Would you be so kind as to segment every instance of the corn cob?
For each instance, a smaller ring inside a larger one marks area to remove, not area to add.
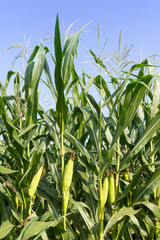
[[[104,208],[107,200],[108,194],[108,176],[106,176],[103,181],[103,186],[101,183],[101,179],[100,182],[100,191],[99,189],[100,193],[99,191],[100,199],[98,205],[98,211],[99,227],[99,239],[102,239],[103,232],[103,228],[104,214]]]
[[[30,185],[29,192],[30,197],[33,198],[34,195],[38,186],[38,184],[40,180],[44,166],[42,165],[38,171],[34,176]]]
[[[104,208],[105,205],[107,200],[108,194],[108,188],[109,184],[108,180],[108,176],[106,177],[105,178],[103,182],[102,192],[101,199],[101,208]]]
[[[64,216],[67,212],[67,209],[69,197],[69,189],[71,185],[72,181],[73,172],[73,168],[75,157],[75,153],[73,150],[72,153],[71,152],[70,158],[67,163],[64,169],[63,177],[62,182],[62,190],[63,206],[63,214]],[[65,216],[64,219],[64,229],[66,230]]]
[[[109,173],[109,202],[111,206],[114,202],[115,200],[115,187],[114,176],[114,172],[111,170]]]

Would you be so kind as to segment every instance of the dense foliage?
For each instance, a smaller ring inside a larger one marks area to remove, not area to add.
[[[140,239],[146,239],[151,240],[160,238],[160,168],[159,153],[160,141],[159,133],[160,125],[160,76],[156,72],[156,68],[147,60],[132,66],[126,71],[126,59],[127,50],[120,55],[120,48],[115,59],[118,63],[118,71],[113,72],[111,68],[90,50],[90,54],[99,70],[99,75],[91,77],[85,73],[79,78],[74,65],[74,58],[77,52],[79,37],[84,28],[77,32],[68,36],[62,44],[59,27],[58,15],[55,26],[54,42],[55,50],[54,56],[43,44],[35,47],[27,63],[24,76],[12,71],[8,72],[5,86],[1,85],[0,106],[0,211],[0,239],[12,240],[43,239],[67,239],[84,240],[121,239],[125,240]],[[46,76],[45,82],[52,94],[55,104],[52,109],[45,110],[39,105],[38,88],[42,73]],[[14,79],[14,92],[13,96],[7,96],[6,91],[11,78]],[[100,99],[98,103],[90,92],[91,87],[95,87],[99,93]],[[53,79],[51,75],[49,64],[47,60],[49,54],[55,67]]]

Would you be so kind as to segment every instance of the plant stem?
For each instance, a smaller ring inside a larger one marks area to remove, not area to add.
[[[150,142],[151,157],[151,163],[153,164],[154,162],[154,154],[152,154],[153,152],[153,139],[151,139]],[[154,200],[156,205],[158,205],[157,190],[155,190],[153,194],[154,194]],[[158,239],[158,235],[159,231],[160,230],[156,229],[155,234],[155,239],[157,240]],[[157,220],[155,220],[155,225],[158,229],[159,228],[160,222]],[[155,170],[155,166],[153,165],[152,168],[154,172]]]
[[[120,150],[119,137],[117,140],[117,155],[118,153],[117,160],[117,167],[116,171],[117,169],[116,178],[116,194],[118,194],[119,188],[119,174],[120,160]]]
[[[151,139],[150,142],[151,158],[151,163],[153,164],[154,162],[154,154],[152,154],[153,152],[153,139]],[[156,189],[154,192],[154,199],[156,203]],[[153,165],[152,168],[154,172],[155,170],[155,166]]]
[[[99,240],[103,239],[102,238],[103,232],[103,228],[104,214],[104,209],[101,209],[101,205],[102,193],[102,181],[103,180],[99,179],[99,201],[98,205],[99,205],[98,209],[98,213],[99,227]]]
[[[64,168],[64,148],[63,144],[64,140],[64,123],[62,118],[61,134],[61,148],[60,152],[61,158],[61,172],[62,184],[63,184],[63,180]],[[64,197],[62,193],[62,215],[64,215],[64,201]],[[64,226],[64,230],[66,230],[66,221],[65,216],[64,216],[63,221]],[[63,188],[63,187],[62,185],[62,190]]]

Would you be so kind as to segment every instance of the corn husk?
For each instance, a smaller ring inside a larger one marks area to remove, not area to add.
[[[69,196],[69,189],[71,185],[72,181],[73,173],[73,169],[75,157],[75,153],[76,152],[72,151],[70,158],[65,166],[63,175],[62,184],[62,193],[63,209],[63,213],[64,215],[68,212],[67,211]],[[64,229],[66,229],[65,217],[64,220]]]
[[[109,196],[109,202],[111,206],[114,202],[115,200],[115,187],[114,174],[112,170],[109,172],[109,194],[108,192]]]

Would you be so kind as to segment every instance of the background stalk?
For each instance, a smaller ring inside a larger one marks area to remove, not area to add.
[[[117,140],[117,159],[116,174],[116,181],[115,186],[116,184],[115,188],[116,186],[116,194],[118,194],[119,190],[119,174],[120,160],[120,151],[119,138]]]
[[[104,209],[102,209],[101,200],[102,202],[102,179],[103,178],[99,179],[99,200],[98,204],[99,208],[98,207],[99,223],[99,240],[101,240],[102,239],[103,231],[104,213]],[[99,69],[100,79],[100,108],[99,125],[99,135],[98,139],[99,151],[99,158],[100,168],[101,170],[102,162],[102,151],[101,146],[102,148],[101,139],[101,129],[102,125],[101,127],[102,121],[102,85],[101,72],[101,68]],[[101,57],[100,49],[100,45],[99,28],[99,22],[98,25],[98,42],[99,56],[99,60]]]

